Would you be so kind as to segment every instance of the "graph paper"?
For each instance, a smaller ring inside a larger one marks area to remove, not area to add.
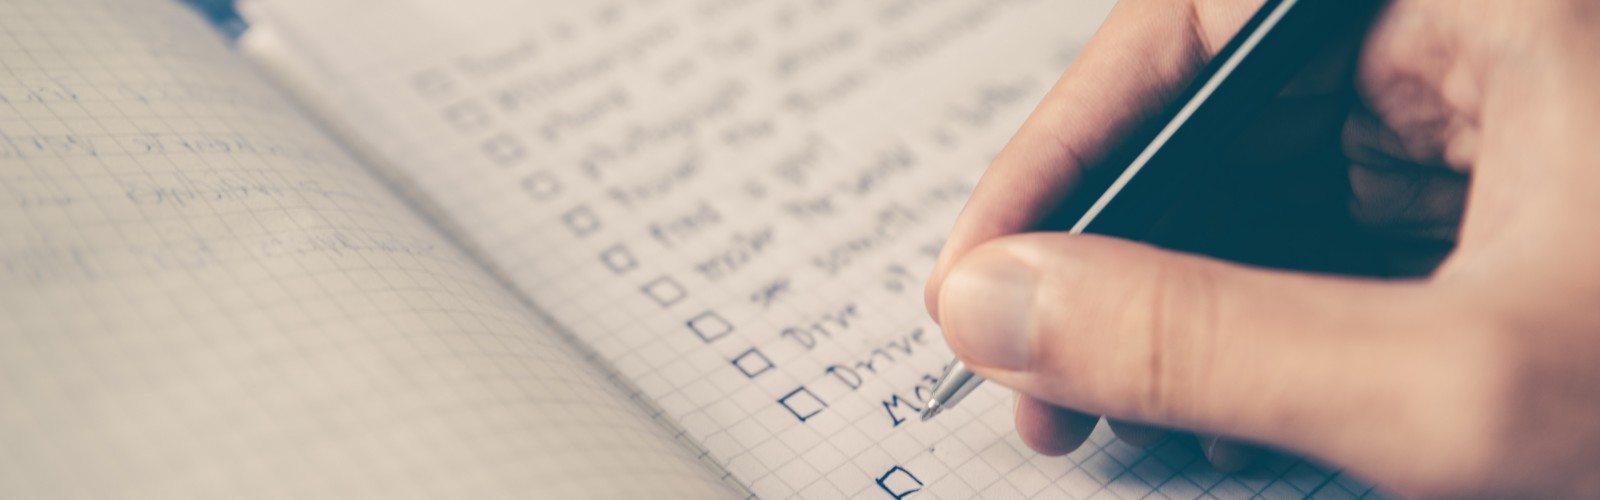
[[[350,498],[715,496],[728,490],[569,344],[546,332],[535,315],[344,153],[192,14],[170,1],[38,0],[0,3],[0,444],[0,498]]]

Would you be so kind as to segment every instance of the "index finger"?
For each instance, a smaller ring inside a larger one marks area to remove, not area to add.
[[[988,168],[956,221],[925,289],[925,304],[936,321],[938,291],[951,264],[968,250],[990,239],[1031,229],[1072,191],[1085,169],[1105,159],[1117,141],[1161,109],[1249,17],[1264,0],[1195,1],[1191,0],[1121,1],[1066,73],[1061,77]]]

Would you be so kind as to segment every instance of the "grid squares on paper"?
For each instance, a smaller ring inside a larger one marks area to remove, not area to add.
[[[25,192],[31,207],[0,203],[0,248],[61,260],[79,270],[0,275],[0,362],[12,377],[0,377],[0,391],[19,397],[2,408],[0,498],[93,497],[227,498],[250,494],[277,497],[407,496],[422,491],[514,498],[564,484],[603,496],[704,495],[718,482],[687,465],[674,480],[666,468],[694,461],[620,391],[553,335],[526,308],[328,139],[195,17],[173,2],[134,0],[26,0],[0,3],[0,167],[10,196]],[[597,448],[564,455],[562,435],[613,437],[608,461],[595,461]],[[620,483],[606,476],[617,469],[646,471],[647,480]],[[573,468],[554,475],[539,466],[557,457],[571,457]],[[99,407],[117,408],[113,420],[82,413]],[[452,86],[423,91],[447,95]]]

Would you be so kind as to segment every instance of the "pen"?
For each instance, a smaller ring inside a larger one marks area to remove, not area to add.
[[[1199,159],[1211,158],[1279,93],[1317,51],[1347,30],[1360,28],[1373,14],[1379,2],[1371,0],[1268,0],[1196,77],[1159,122],[1163,125],[1135,137],[1126,144],[1139,149],[1124,149],[1104,163],[1125,166],[1084,180],[1080,193],[1098,187],[1101,194],[1089,206],[1069,205],[1051,215],[1041,227],[1052,227],[1051,221],[1075,218],[1069,234],[1091,233],[1139,241],[1157,223],[1185,181],[1208,165]],[[984,381],[957,359],[948,364],[924,406],[921,420],[926,421],[954,406]]]

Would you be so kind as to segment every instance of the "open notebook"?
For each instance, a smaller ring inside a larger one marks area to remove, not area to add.
[[[263,0],[246,6],[254,26],[235,51],[171,0],[22,0],[0,3],[0,498],[716,498],[1041,498],[1360,497],[1370,488],[1300,460],[1278,459],[1249,475],[1220,476],[1179,439],[1142,451],[1118,443],[1102,428],[1080,452],[1052,459],[1030,453],[1011,431],[1010,395],[992,384],[933,423],[916,422],[920,403],[949,352],[920,306],[920,287],[945,232],[979,172],[1106,14],[1109,0],[608,0],[603,2],[498,0]]]

